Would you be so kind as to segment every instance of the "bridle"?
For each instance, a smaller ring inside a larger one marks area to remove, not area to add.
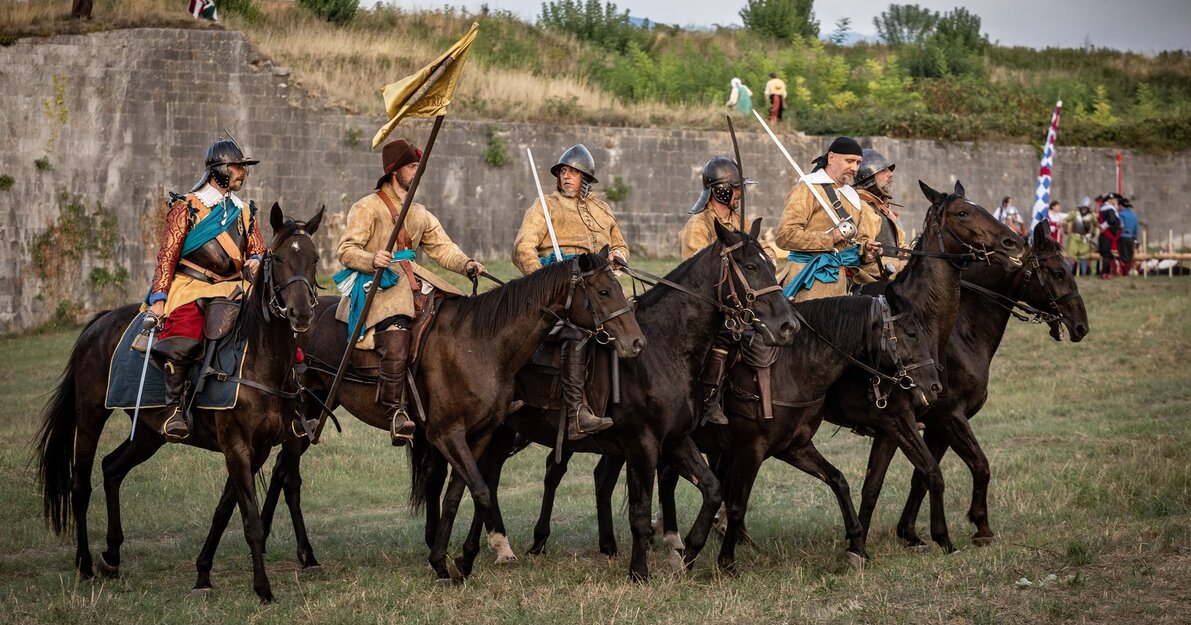
[[[948,204],[955,199],[961,199],[949,196],[939,203],[932,205],[928,211],[928,215],[934,220],[938,251],[934,252],[909,248],[894,247],[886,248],[896,253],[897,257],[902,258],[909,256],[920,256],[938,258],[949,260],[955,267],[962,270],[967,267],[970,262],[975,261],[991,264],[991,258],[1002,251],[995,249],[990,249],[984,246],[975,246],[954,232],[943,218],[943,211],[941,207]],[[945,251],[944,234],[950,235],[961,246],[967,251],[959,253],[950,253]]]
[[[618,339],[605,329],[605,324],[619,316],[632,313],[632,305],[627,303],[621,308],[606,314],[599,310],[587,279],[600,273],[607,272],[614,283],[615,279],[611,263],[585,271],[580,268],[578,256],[570,259],[570,276],[566,301],[563,308],[565,316],[561,316],[544,306],[542,310],[555,317],[560,323],[585,335],[590,339],[601,345],[608,345]],[[576,291],[582,287],[586,300],[586,308],[593,318],[592,328],[585,328],[571,321],[570,311]]]
[[[1077,290],[1058,297],[1052,286],[1043,276],[1042,262],[1056,256],[1060,256],[1062,252],[1052,252],[1041,257],[1031,254],[1028,265],[1022,269],[1023,277],[1014,295],[1010,297],[967,281],[961,281],[961,286],[990,300],[1019,320],[1035,324],[1048,324],[1063,319],[1059,306],[1082,296]],[[1032,276],[1036,279],[1037,283],[1048,299],[1050,311],[1043,311],[1021,300]]]
[[[746,330],[756,323],[761,323],[751,306],[760,297],[768,293],[782,290],[781,284],[776,284],[756,289],[751,285],[732,253],[745,245],[750,238],[742,236],[741,240],[731,245],[723,245],[719,251],[720,261],[720,274],[716,284],[716,299],[711,298],[665,278],[623,265],[624,270],[634,279],[651,286],[663,285],[681,292],[712,305],[724,316],[723,325],[735,341],[741,340]]]
[[[294,221],[275,234],[261,262],[261,269],[264,273],[263,279],[267,297],[262,298],[262,314],[267,321],[271,314],[283,318],[287,316],[289,307],[282,305],[285,299],[281,297],[281,292],[294,283],[304,284],[309,293],[312,303],[317,301],[316,287],[305,274],[299,274],[291,276],[280,284],[276,284],[273,273],[273,264],[277,251],[285,241],[295,236],[304,236],[313,243],[311,235],[304,230],[306,222]]]
[[[793,312],[803,327],[853,364],[871,375],[871,391],[874,402],[878,409],[884,409],[888,404],[888,397],[896,387],[907,391],[917,389],[922,393],[920,387],[910,372],[923,367],[932,366],[939,367],[932,358],[908,364],[904,363],[898,348],[898,339],[894,332],[894,323],[912,314],[912,310],[906,310],[896,315],[892,314],[889,304],[884,296],[875,296],[874,307],[880,309],[882,327],[879,348],[880,352],[889,355],[896,371],[894,375],[887,374],[861,361],[844,351],[813,327],[795,307]],[[888,391],[882,391],[881,387],[882,383],[889,383]]]

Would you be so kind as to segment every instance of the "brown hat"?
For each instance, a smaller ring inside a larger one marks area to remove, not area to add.
[[[398,169],[412,163],[419,162],[422,156],[422,151],[413,145],[404,140],[398,139],[383,146],[382,153],[383,174],[377,181],[375,188],[379,189],[390,175]]]

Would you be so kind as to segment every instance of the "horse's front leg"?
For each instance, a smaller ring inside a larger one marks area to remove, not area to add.
[[[931,508],[931,538],[947,553],[956,552],[955,548],[949,537],[944,506],[944,482],[941,470],[933,455],[917,432],[915,417],[913,411],[906,411],[892,419],[891,435],[897,442],[898,446],[916,470],[924,476],[930,496]]]
[[[629,576],[632,581],[641,582],[649,579],[648,557],[648,549],[652,533],[651,510],[657,463],[657,442],[650,437],[643,436],[641,440],[632,441],[625,445],[625,458],[628,468],[627,479],[630,513],[630,527],[633,539]]]
[[[692,482],[700,490],[703,500],[698,514],[687,535],[683,555],[685,568],[691,567],[705,544],[717,511],[723,501],[719,480],[708,465],[692,439],[688,436],[684,438],[668,456],[669,461],[682,477]]]
[[[551,532],[551,526],[552,512],[558,487],[567,472],[569,461],[574,452],[564,450],[561,455],[561,462],[555,462],[555,453],[547,454],[545,472],[543,483],[544,488],[539,515],[534,528],[534,541],[527,553],[537,555],[544,553],[546,543]]]
[[[623,457],[608,455],[603,455],[597,464],[593,472],[595,482],[597,509],[599,548],[602,554],[609,557],[617,556],[618,550],[613,523],[612,506],[612,499],[619,476],[625,464]]]
[[[501,426],[494,434],[485,453],[482,468],[490,493],[490,508],[487,520],[478,529],[475,522],[481,520],[477,515],[473,524],[477,543],[479,536],[478,532],[485,524],[489,531],[487,538],[488,545],[497,555],[495,564],[515,563],[517,558],[510,545],[499,504],[499,485],[503,469],[516,442],[516,432],[507,427]]]
[[[432,441],[451,465],[452,473],[436,535],[435,544],[431,554],[431,566],[442,580],[445,572],[449,578],[460,580],[468,576],[475,558],[479,551],[478,531],[474,544],[465,542],[463,555],[455,560],[456,575],[450,575],[445,562],[448,544],[464,486],[472,493],[475,514],[482,522],[487,520],[490,503],[490,492],[476,460],[476,454],[482,454],[491,435],[491,431],[481,434],[474,445],[468,445],[465,432],[460,429]]]
[[[297,558],[304,570],[308,570],[321,568],[310,543],[301,507],[301,493],[303,480],[301,474],[301,457],[309,447],[308,438],[289,439],[283,444],[277,460],[273,476],[262,512],[265,539],[267,543],[273,514],[277,503],[276,488],[273,483],[280,477],[280,485],[290,514],[295,536]]]
[[[194,588],[194,592],[201,592],[211,589],[210,573],[213,566],[213,560],[222,536],[225,531],[237,502],[237,494],[232,480],[229,474],[216,508],[208,534],[201,551],[196,560],[197,578]]]
[[[851,499],[850,488],[843,474],[818,452],[812,441],[793,450],[787,449],[775,456],[827,484],[836,497],[843,518],[846,536],[848,543],[847,556],[850,564],[860,567],[868,557],[866,550],[864,531]]]
[[[121,516],[120,499],[120,490],[124,479],[132,469],[152,457],[164,443],[164,438],[151,431],[142,421],[138,426],[138,435],[132,440],[126,440],[103,458],[102,467],[108,516],[107,548],[101,555],[97,565],[101,573],[109,577],[118,577],[121,559],[120,549],[124,539]]]
[[[254,463],[250,451],[239,446],[235,446],[224,452],[229,481],[237,497],[244,527],[245,538],[250,550],[253,568],[253,589],[264,604],[272,602],[273,596],[264,563],[264,540],[263,527],[253,481],[256,468],[267,458],[268,451],[259,454],[259,462]]]

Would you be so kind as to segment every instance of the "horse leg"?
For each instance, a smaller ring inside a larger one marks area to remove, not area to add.
[[[889,465],[898,446],[896,441],[892,437],[879,433],[873,438],[861,494],[861,505],[859,511],[859,520],[862,532],[862,544],[867,544],[867,536],[871,528],[871,519],[885,479]]]
[[[892,433],[900,449],[914,467],[924,475],[930,495],[931,511],[931,539],[948,553],[954,553],[956,549],[950,539],[947,526],[944,504],[944,483],[941,470],[923,439],[917,433],[914,415],[910,413],[893,418]]]
[[[429,562],[439,581],[462,580],[457,570],[452,572],[446,562],[447,549],[453,524],[462,495],[465,484],[457,472],[452,471],[442,502],[440,513],[435,530],[429,558]]]
[[[608,557],[615,557],[618,553],[618,547],[615,535],[612,510],[612,499],[619,476],[625,463],[623,457],[618,456],[604,455],[599,460],[593,472],[595,483],[599,544],[600,553]]]
[[[301,456],[309,446],[308,439],[302,438],[284,443],[279,453],[276,469],[282,469],[283,478],[281,482],[287,507],[289,511],[295,535],[297,558],[304,570],[320,569],[321,565],[316,558],[308,536],[301,507],[301,489],[303,481],[301,474]],[[267,541],[269,525],[265,525],[265,537]],[[268,508],[268,501],[266,501],[266,507],[271,518],[273,510]],[[272,505],[276,506],[276,496],[274,496]],[[269,493],[273,492],[272,481]]]
[[[198,592],[211,589],[210,572],[213,565],[213,560],[222,536],[225,531],[237,501],[236,495],[230,475],[226,481],[221,497],[217,505],[207,537],[196,561],[197,577],[193,591]]]
[[[659,510],[658,517],[654,523],[655,532],[661,530],[663,537],[663,542],[675,549],[685,549],[675,546],[682,542],[678,534],[678,527],[676,501],[676,492],[681,475],[673,463],[663,461],[659,464],[658,473],[658,494]]]
[[[849,563],[858,568],[868,557],[866,550],[864,531],[851,499],[849,486],[843,474],[826,459],[821,454],[811,441],[794,450],[787,449],[775,456],[827,484],[836,497],[843,519],[848,547],[846,552]]]
[[[732,452],[725,474],[726,491],[725,504],[726,529],[722,541],[718,561],[720,567],[730,573],[735,572],[735,548],[738,543],[752,488],[761,465],[764,459],[761,450],[754,448],[739,448]]]
[[[163,438],[153,432],[141,422],[138,426],[142,435],[131,440],[125,440],[114,450],[105,456],[102,461],[102,468],[108,515],[107,548],[100,556],[99,569],[107,577],[119,577],[120,549],[124,540],[120,506],[120,488],[123,480],[132,469],[150,458],[165,442]]]
[[[630,527],[633,539],[629,576],[631,581],[642,582],[649,579],[648,560],[648,548],[652,533],[651,509],[657,462],[657,443],[651,436],[645,435],[625,446],[625,458],[628,468],[627,479],[630,514]]]
[[[233,446],[224,453],[229,482],[237,497],[243,523],[245,538],[250,550],[253,568],[253,588],[262,603],[270,603],[273,599],[271,588],[264,565],[264,542],[263,529],[253,479],[255,472],[267,457],[268,450],[258,455],[260,461],[254,463],[249,451],[244,445]]]
[[[989,462],[974,434],[966,417],[961,415],[957,418],[948,419],[946,428],[948,444],[968,466],[973,478],[973,488],[968,517],[971,522],[976,525],[977,530],[972,539],[975,544],[980,545],[988,544],[996,537],[989,524],[987,499],[989,482],[991,475]]]
[[[922,502],[927,493],[926,481],[922,473],[915,470],[912,475],[909,493],[897,526],[897,536],[909,545],[915,547],[925,547],[926,543],[919,537],[916,528],[916,522]],[[935,426],[924,431],[923,438],[936,463],[941,461],[947,449],[947,440],[939,434],[941,426]]]
[[[445,565],[446,552],[462,492],[457,480],[462,479],[472,495],[475,516],[483,522],[487,520],[491,497],[489,489],[476,461],[477,456],[481,457],[491,436],[491,432],[480,435],[472,445],[468,445],[464,431],[457,431],[440,441],[435,441],[435,446],[442,451],[452,468],[452,480],[439,524],[431,564],[437,574]],[[462,555],[455,559],[454,564],[462,578],[466,578],[469,574],[480,547],[477,533],[475,540],[464,544]]]
[[[516,441],[516,432],[510,428],[501,426],[494,433],[485,453],[482,468],[490,494],[490,508],[486,524],[489,530],[487,537],[488,546],[497,554],[495,564],[513,563],[517,561],[517,556],[511,549],[499,504],[498,491],[503,468]],[[477,532],[476,541],[482,525],[476,525],[480,518],[476,515],[472,531]]]
[[[426,525],[424,529],[424,541],[428,549],[433,549],[435,543],[437,530],[441,516],[441,503],[449,466],[441,455],[431,446],[429,459],[430,467],[427,471],[424,484],[424,495],[426,519]]]
[[[573,452],[563,450],[561,457],[561,462],[554,462],[555,453],[547,454],[545,475],[543,479],[544,489],[539,516],[534,528],[534,541],[527,553],[534,555],[544,554],[546,542],[551,532],[551,516],[557,489],[563,477],[567,471],[569,461],[573,455]]]
[[[701,492],[703,499],[699,512],[686,537],[683,558],[684,568],[690,568],[706,543],[714,517],[723,501],[719,480],[708,465],[692,439],[688,436],[683,438],[675,448],[668,454],[667,459],[682,476],[693,483]]]
[[[95,577],[89,543],[87,516],[92,492],[91,476],[100,433],[110,411],[104,410],[92,413],[76,408],[77,413],[86,416],[94,414],[93,418],[79,420],[75,435],[73,454],[74,463],[71,487],[71,504],[76,528],[76,546],[75,565],[81,577],[87,579]],[[94,427],[85,427],[93,423],[98,424]],[[110,572],[104,569],[106,575]]]

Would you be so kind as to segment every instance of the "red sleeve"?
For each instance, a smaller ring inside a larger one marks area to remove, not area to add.
[[[266,251],[265,243],[263,237],[260,226],[259,221],[254,221],[248,241],[248,258],[257,257],[262,258]]]
[[[190,228],[190,205],[188,199],[180,198],[173,203],[166,218],[157,258],[150,296],[158,294],[167,294],[173,281],[176,267],[180,258],[184,240]]]

